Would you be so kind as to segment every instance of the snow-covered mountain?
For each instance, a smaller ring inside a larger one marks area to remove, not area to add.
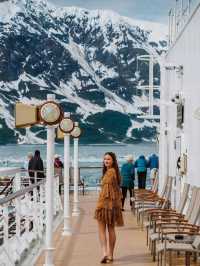
[[[11,0],[0,3],[0,126],[0,143],[31,142],[43,143],[45,136],[45,130],[42,126],[18,130],[14,129],[14,105],[16,101],[22,101],[28,103],[40,104],[46,97],[47,93],[55,93],[57,98],[62,105],[65,111],[70,111],[74,119],[79,121],[84,132],[82,142],[98,143],[117,142],[128,142],[154,139],[156,128],[156,123],[152,124],[147,121],[137,118],[137,114],[143,114],[146,110],[149,96],[136,89],[139,84],[148,84],[148,63],[138,61],[136,56],[152,52],[160,54],[162,50],[166,50],[166,27],[158,24],[136,21],[119,15],[111,11],[105,11],[99,10],[91,11],[75,7],[57,8],[51,5],[44,0]],[[159,114],[159,92],[155,91],[154,95],[155,101],[154,111]],[[157,64],[154,69],[155,76],[154,83],[159,84],[160,68]]]

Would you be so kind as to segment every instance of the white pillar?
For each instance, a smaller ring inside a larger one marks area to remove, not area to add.
[[[46,238],[45,259],[45,266],[54,266],[53,261],[53,249],[54,251],[53,244],[53,187],[54,181],[53,183],[54,173],[54,152],[55,146],[54,148],[55,136],[55,127],[53,126],[47,126],[47,159],[46,180]],[[55,100],[55,99],[54,95],[48,95],[48,100]]]
[[[80,212],[78,204],[79,204],[78,191],[79,172],[78,157],[79,157],[78,154],[78,146],[79,140],[78,138],[74,138],[74,200],[73,211],[72,215],[75,216],[79,216]]]
[[[160,80],[161,78],[160,95],[160,103],[161,101],[160,110],[160,130],[159,149],[159,191],[161,191],[163,186],[164,181],[166,177],[168,174],[168,157],[167,152],[168,154],[168,142],[167,144],[168,137],[166,134],[168,133],[166,128],[167,124],[166,125],[167,117],[166,108],[167,108],[166,104],[168,100],[166,91],[167,89],[167,85],[165,63],[165,59],[163,54],[162,57],[162,61],[160,64],[160,71],[161,75]]]
[[[70,134],[64,134],[64,221],[63,236],[67,236],[72,234],[71,223],[70,201],[70,193],[69,189],[70,183],[69,177],[70,178],[70,138]]]

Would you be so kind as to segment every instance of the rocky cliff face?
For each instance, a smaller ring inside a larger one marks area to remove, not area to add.
[[[19,100],[28,103],[40,104],[45,98],[48,93],[55,93],[57,98],[62,105],[65,111],[70,111],[74,119],[79,121],[84,132],[81,142],[88,143],[129,142],[155,139],[156,122],[151,123],[147,121],[137,118],[137,114],[143,114],[147,111],[148,101],[148,94],[136,89],[139,84],[148,84],[148,64],[137,60],[138,55],[147,54],[151,52],[160,54],[162,50],[166,50],[166,42],[160,33],[165,28],[156,24],[148,24],[123,17],[110,11],[91,11],[73,7],[69,8],[56,8],[41,0],[14,0],[0,3],[0,103],[1,107],[0,114],[0,144],[17,142],[24,143],[43,142],[45,138],[45,130],[42,126],[18,130],[14,129],[14,103]],[[154,91],[154,107],[155,113],[159,114],[159,91]],[[154,66],[154,84],[158,86],[160,75],[159,65]],[[152,28],[153,32],[145,29]]]

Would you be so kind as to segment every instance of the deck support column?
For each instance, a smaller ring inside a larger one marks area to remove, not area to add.
[[[74,138],[74,200],[73,211],[72,215],[75,216],[79,216],[80,212],[79,207],[79,203],[78,190],[79,174],[79,164],[78,166],[79,154],[78,156],[79,151],[78,146],[79,142],[79,138]]]
[[[53,243],[53,189],[54,181],[53,183],[54,173],[54,152],[55,146],[54,148],[55,136],[55,127],[53,126],[47,126],[47,159],[46,180],[46,230],[46,238],[45,259],[45,266],[54,266],[53,261],[53,250],[54,252]],[[55,100],[51,98],[49,96],[48,100]],[[53,95],[48,95],[51,96],[55,96]]]
[[[71,223],[70,200],[69,189],[70,182],[69,177],[70,179],[70,172],[69,174],[70,168],[70,134],[68,133],[69,134],[64,134],[64,221],[63,236],[67,236],[72,234]]]

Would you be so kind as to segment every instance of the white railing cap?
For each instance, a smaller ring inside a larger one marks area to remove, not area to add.
[[[3,175],[11,175],[21,172],[21,168],[17,167],[0,167],[0,176]]]

